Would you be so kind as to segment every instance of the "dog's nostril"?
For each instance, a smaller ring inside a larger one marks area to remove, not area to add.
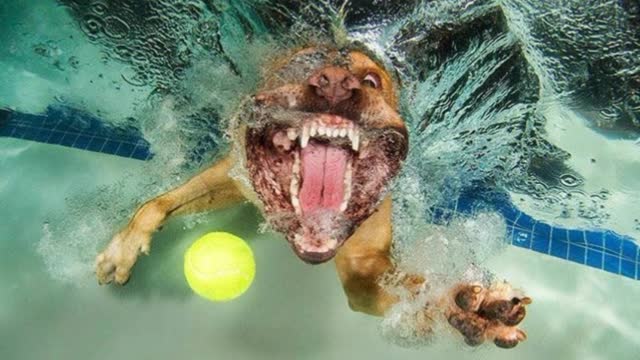
[[[319,96],[326,99],[330,104],[334,105],[350,98],[351,98],[354,89],[358,89],[360,87],[360,83],[358,79],[346,69],[340,67],[330,66],[318,71],[308,78],[308,85],[314,88],[315,93]]]
[[[326,87],[330,82],[326,75],[321,75],[318,81],[318,85],[321,87]]]

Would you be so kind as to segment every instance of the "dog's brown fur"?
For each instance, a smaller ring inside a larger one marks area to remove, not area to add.
[[[265,204],[256,191],[229,175],[230,170],[238,164],[247,164],[246,155],[233,151],[229,155],[177,188],[150,200],[139,208],[127,226],[116,235],[106,249],[96,257],[96,270],[98,281],[102,284],[114,281],[119,284],[126,283],[139,254],[149,252],[152,235],[170,215],[225,208],[248,199],[256,203],[264,210]],[[384,314],[399,299],[379,286],[381,275],[396,272],[390,251],[392,242],[392,195],[386,195],[358,225],[352,234],[335,255],[335,264],[350,306],[353,310],[379,316]],[[461,333],[469,345],[477,345],[486,340],[491,340],[501,347],[512,347],[527,337],[516,325],[525,317],[525,307],[531,300],[515,292],[507,284],[500,284],[487,288],[474,284],[458,284],[436,304],[436,311],[445,316],[451,325]],[[375,92],[360,108],[344,110],[349,111],[367,112],[356,116],[367,116],[367,126],[375,128],[386,128],[405,129],[403,121],[396,111],[398,104],[394,81],[383,68],[362,52],[350,51],[347,56],[348,64],[334,71],[347,71],[360,81],[369,73],[377,74],[382,85],[377,89],[365,88],[362,92]],[[316,98],[306,93],[313,87],[297,83],[289,83],[284,79],[274,76],[265,80],[262,89],[254,99],[264,106],[305,106],[307,110],[317,105],[304,103]],[[236,140],[241,143],[236,149],[245,150],[246,126],[240,125],[235,128]],[[405,274],[407,288],[417,287],[426,281],[421,276]],[[287,57],[274,65],[278,69],[284,68],[289,63]],[[312,48],[295,53],[299,54],[317,50]],[[340,92],[341,97],[350,96]]]

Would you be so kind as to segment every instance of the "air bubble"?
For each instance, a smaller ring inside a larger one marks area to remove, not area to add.
[[[571,174],[564,174],[560,176],[560,180],[563,185],[569,187],[575,187],[581,185],[581,180],[575,176]]]
[[[100,17],[93,15],[88,15],[81,21],[81,29],[89,38],[93,40],[97,39],[100,34],[103,30],[104,26],[104,22]]]
[[[92,12],[96,15],[100,16],[105,14],[108,8],[108,7],[105,3],[97,1],[96,1],[92,3],[90,7],[91,11]]]
[[[112,39],[122,39],[126,38],[130,30],[129,25],[121,19],[117,17],[113,16],[108,17],[104,18],[104,30],[105,35]]]

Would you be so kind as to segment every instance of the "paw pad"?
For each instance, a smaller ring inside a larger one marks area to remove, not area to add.
[[[531,298],[527,297],[514,296],[515,292],[505,283],[498,287],[486,289],[478,285],[466,285],[457,289],[454,298],[455,305],[450,310],[448,317],[448,322],[463,335],[467,344],[473,346],[481,345],[486,339],[492,339],[495,345],[502,348],[513,348],[521,341],[526,340],[526,334],[516,327],[526,316],[526,305],[532,304]]]

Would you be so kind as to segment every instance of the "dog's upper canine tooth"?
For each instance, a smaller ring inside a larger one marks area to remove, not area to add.
[[[304,148],[308,145],[310,133],[309,134],[310,130],[308,125],[304,125],[302,129],[302,134],[300,138],[300,144],[302,148]]]
[[[287,129],[287,137],[290,139],[288,140],[294,141],[297,137],[297,131],[295,129],[291,128]]]
[[[300,201],[298,197],[296,196],[292,196],[291,203],[292,201],[292,205],[294,208],[295,213],[299,215],[302,213],[300,205]]]
[[[359,147],[359,141],[360,133],[358,129],[354,129],[353,134],[351,137],[352,147],[352,148],[354,151],[358,151]]]
[[[343,212],[346,210],[351,196],[352,177],[353,165],[351,158],[347,164],[345,175],[343,182],[344,190],[344,196],[343,200],[340,205],[340,211]]]

